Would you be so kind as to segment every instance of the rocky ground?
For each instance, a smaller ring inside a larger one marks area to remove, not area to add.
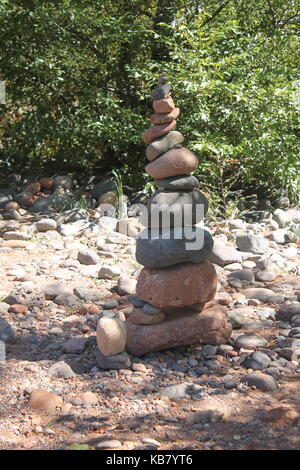
[[[228,305],[228,315],[233,326],[233,332],[228,344],[219,346],[198,344],[134,358],[124,353],[114,365],[97,351],[96,336],[97,322],[101,316],[117,316],[124,321],[132,308],[127,296],[134,293],[136,280],[141,268],[135,260],[135,238],[138,226],[135,218],[131,218],[127,232],[130,236],[117,232],[116,221],[108,217],[92,218],[81,210],[75,209],[58,217],[33,215],[25,211],[20,220],[0,220],[0,423],[0,449],[65,449],[80,443],[91,449],[198,449],[299,449],[300,403],[300,280],[298,232],[300,213],[297,209],[279,210],[254,223],[238,219],[205,225],[214,237],[215,245],[211,259],[217,268],[219,280],[218,302]]]

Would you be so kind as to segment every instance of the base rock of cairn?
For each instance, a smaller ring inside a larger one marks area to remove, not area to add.
[[[127,320],[127,348],[128,352],[136,356],[140,356],[148,353],[181,346],[199,343],[217,345],[226,343],[231,335],[232,327],[226,315],[226,306],[217,305],[203,310],[199,313],[186,309],[184,315],[180,314],[173,314],[165,319],[163,322],[150,325],[135,324]]]
[[[226,307],[217,304],[213,301],[217,288],[217,275],[214,267],[208,259],[213,250],[213,239],[208,231],[196,226],[204,217],[208,208],[208,200],[197,188],[199,183],[196,177],[189,174],[198,168],[198,158],[190,151],[181,145],[184,139],[181,133],[174,130],[180,111],[175,105],[170,93],[171,88],[164,73],[159,80],[159,85],[152,91],[154,113],[150,117],[151,127],[144,132],[143,139],[147,145],[146,154],[149,162],[145,169],[149,176],[155,179],[158,189],[149,201],[145,211],[141,214],[140,221],[145,228],[137,238],[136,257],[137,261],[144,266],[137,281],[136,296],[131,296],[134,307],[126,322],[126,349],[136,357],[147,353],[200,342],[215,345],[226,343],[231,335],[232,328],[226,313]]]

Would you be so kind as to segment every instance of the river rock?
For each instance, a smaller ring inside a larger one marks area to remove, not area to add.
[[[177,119],[178,116],[180,112],[180,109],[177,107],[170,112],[168,113],[155,113],[150,116],[150,120],[152,124],[161,124],[170,122]]]
[[[273,219],[280,225],[278,226],[282,228],[288,225],[293,219],[293,218],[290,214],[290,213],[281,209],[276,209],[273,214]]]
[[[248,269],[245,269],[236,271],[230,273],[229,277],[233,279],[236,279],[248,281],[254,281],[255,277],[253,271]]]
[[[71,203],[71,199],[69,196],[62,194],[54,194],[42,199],[41,199],[37,201],[30,207],[30,211],[36,213],[40,213],[44,214],[53,212],[57,212],[58,207],[64,207]]]
[[[27,241],[31,239],[32,235],[25,232],[21,232],[9,231],[5,233],[4,234],[3,236],[4,240],[23,240]]]
[[[171,96],[170,97],[158,100],[154,100],[153,103],[153,108],[156,113],[169,113],[175,109],[175,105],[173,100]]]
[[[48,370],[48,374],[50,377],[63,378],[67,379],[76,376],[71,367],[64,361],[59,361],[51,366]]]
[[[151,352],[164,350],[179,346],[194,344],[200,342],[206,344],[217,345],[226,343],[230,337],[232,329],[225,312],[227,308],[220,306],[204,309],[201,313],[187,312],[186,315],[173,316],[158,324],[152,325],[141,325],[133,324],[129,319],[126,321],[127,337],[126,345],[129,352],[134,355],[139,356]]]
[[[278,389],[278,385],[276,380],[275,379],[275,378],[270,375],[263,373],[259,372],[255,372],[255,373],[248,374],[242,378],[242,382],[246,384],[251,387],[255,387],[259,390],[267,392],[268,391],[270,392],[275,391]]]
[[[234,248],[230,246],[224,244],[218,241],[216,241],[213,246],[212,252],[209,257],[211,261],[212,262],[220,266],[225,266],[232,263],[241,263],[242,261],[242,257],[240,253]]]
[[[254,351],[253,353],[248,356],[242,364],[244,367],[255,370],[262,370],[266,368],[271,364],[271,360],[269,356],[266,354],[260,351]]]
[[[166,152],[175,145],[182,143],[184,139],[183,135],[177,131],[170,131],[167,135],[163,135],[163,136],[153,141],[147,146],[146,151],[146,155],[149,161],[151,161]]]
[[[100,351],[104,356],[109,356],[121,353],[124,349],[126,342],[126,330],[124,322],[116,318],[103,317],[99,320],[97,328],[97,344]]]
[[[269,246],[269,241],[264,238],[258,235],[254,235],[246,233],[244,234],[237,235],[236,242],[239,250],[245,252],[249,252],[257,254],[264,254],[267,250]]]
[[[214,298],[217,287],[217,277],[216,272],[212,264],[208,260],[201,263],[183,263],[163,269],[151,269],[145,268],[141,271],[136,288],[136,292],[140,299],[159,308],[180,307],[185,307],[194,304],[204,304]]]
[[[38,232],[43,232],[51,230],[56,230],[57,228],[57,223],[55,220],[51,219],[42,219],[37,222],[36,223],[36,228]]]
[[[149,128],[143,133],[142,137],[145,143],[148,144],[154,140],[166,134],[172,130],[176,125],[176,120],[175,120],[170,123],[161,124],[159,125],[155,125]]]
[[[31,392],[30,398],[28,404],[29,407],[38,410],[51,412],[55,412],[57,407],[61,407],[63,404],[63,399],[59,396],[53,393],[46,391],[42,389],[38,389]]]
[[[124,273],[119,276],[117,287],[119,295],[123,296],[126,295],[131,295],[135,293],[136,287],[136,283],[137,281],[129,276],[128,274]]]
[[[288,304],[283,304],[277,312],[276,315],[276,319],[281,321],[288,322],[296,315],[300,314],[300,302],[295,302]]]
[[[42,189],[51,190],[53,188],[54,180],[53,178],[44,177],[40,179],[39,178],[38,182],[40,185]]]
[[[264,303],[273,302],[277,303],[281,303],[284,301],[284,297],[281,295],[279,295],[274,292],[270,289],[264,288],[248,288],[243,291],[243,292],[246,297],[252,299],[256,299]]]
[[[122,352],[122,353],[109,356],[105,356],[98,351],[97,351],[96,355],[96,359],[97,367],[100,369],[108,370],[110,369],[114,370],[123,369],[129,368],[131,365],[131,361],[129,356],[126,352]]]
[[[86,265],[96,265],[100,263],[101,261],[100,257],[97,254],[97,253],[90,249],[80,249],[78,253],[78,260],[81,264]]]
[[[168,82],[161,85],[157,86],[153,89],[151,94],[154,100],[158,100],[168,98],[171,89],[170,82],[169,84]]]
[[[153,324],[160,323],[165,320],[165,315],[162,311],[157,314],[152,314],[150,315],[145,313],[143,309],[139,308],[134,308],[132,312],[129,317],[129,319],[132,323],[136,324],[147,325],[151,325]]]
[[[281,229],[276,230],[271,232],[270,236],[271,240],[277,243],[278,244],[285,244],[289,242],[289,238],[286,229],[281,228]]]
[[[57,190],[59,188],[70,190],[72,189],[72,180],[69,176],[63,175],[65,176],[57,176],[54,178],[53,185],[53,191]]]
[[[154,228],[194,225],[200,222],[204,217],[208,208],[208,202],[206,198],[201,192],[196,189],[192,191],[186,192],[180,192],[173,190],[157,190],[147,204],[145,211],[142,212],[139,219],[140,223],[144,226]]]
[[[246,334],[238,336],[235,340],[235,343],[234,343],[237,348],[253,349],[254,348],[260,347],[264,347],[267,345],[267,341],[262,337],[259,336],[255,334]]]
[[[156,179],[155,182],[158,186],[164,189],[173,190],[187,191],[191,191],[199,185],[199,181],[198,180],[195,176],[191,175],[182,175],[173,177],[169,178],[161,179]]]
[[[2,317],[0,317],[0,340],[4,342],[5,343],[12,343],[12,344],[16,342],[16,340],[14,332],[12,328],[6,319]]]
[[[193,171],[197,169],[199,163],[197,157],[191,152],[183,147],[178,149],[174,148],[165,153],[147,165],[145,169],[148,175],[155,179],[161,179],[193,172]]]
[[[29,308],[33,307],[37,307],[42,308],[45,306],[45,296],[43,292],[40,288],[34,287],[25,286],[18,288],[6,297],[3,301],[11,305],[16,304],[20,304],[28,306]]]
[[[209,257],[213,247],[213,240],[209,232],[197,227],[184,227],[184,229],[179,228],[163,229],[144,229],[137,239],[136,254],[137,261],[144,266],[151,268],[165,268],[176,264],[185,262],[196,263],[200,263]],[[194,235],[194,241],[191,239]],[[169,239],[165,238],[169,236]]]
[[[271,282],[275,280],[276,276],[276,274],[272,272],[265,270],[261,271],[259,271],[255,273],[255,277],[257,281],[266,282]]]

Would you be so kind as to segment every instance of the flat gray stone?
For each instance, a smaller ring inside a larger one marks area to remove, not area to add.
[[[178,384],[169,386],[161,388],[159,391],[160,395],[165,396],[172,400],[177,399],[188,398],[192,397],[190,396],[198,391],[197,390],[193,384],[188,382]]]
[[[266,288],[248,288],[243,291],[243,292],[246,297],[252,299],[256,299],[264,303],[272,302],[277,303],[283,303],[284,299],[283,295],[278,294],[271,290]]]
[[[259,336],[255,334],[246,334],[239,336],[236,338],[234,343],[236,347],[241,348],[250,349],[260,347],[264,347],[267,345],[267,341],[262,337]]]
[[[234,248],[230,246],[224,244],[218,241],[216,241],[213,247],[212,252],[209,257],[209,258],[211,262],[220,266],[225,266],[232,263],[241,263],[243,259],[242,258],[241,253],[240,253]]]
[[[199,181],[198,180],[195,176],[191,175],[179,175],[181,176],[170,177],[172,178],[158,179],[154,180],[154,182],[164,189],[174,190],[178,190],[191,191],[199,185]]]
[[[105,356],[100,353],[98,350],[96,354],[96,358],[97,368],[107,370],[111,369],[115,370],[128,368],[131,366],[131,362],[129,356],[126,352],[122,352],[122,353],[110,356]]]
[[[66,207],[67,205],[72,203],[72,199],[69,196],[61,194],[53,194],[36,202],[33,206],[29,208],[30,211],[36,213],[42,213],[44,214],[54,212],[58,212],[60,207]]]
[[[253,271],[249,269],[244,269],[242,270],[234,271],[229,274],[229,278],[243,280],[250,281],[254,281],[255,277]]]

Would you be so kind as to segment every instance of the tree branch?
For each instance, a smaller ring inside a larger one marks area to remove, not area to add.
[[[201,24],[201,28],[202,27],[209,23],[213,21],[218,14],[229,4],[230,0],[227,0],[216,9],[214,13]]]

